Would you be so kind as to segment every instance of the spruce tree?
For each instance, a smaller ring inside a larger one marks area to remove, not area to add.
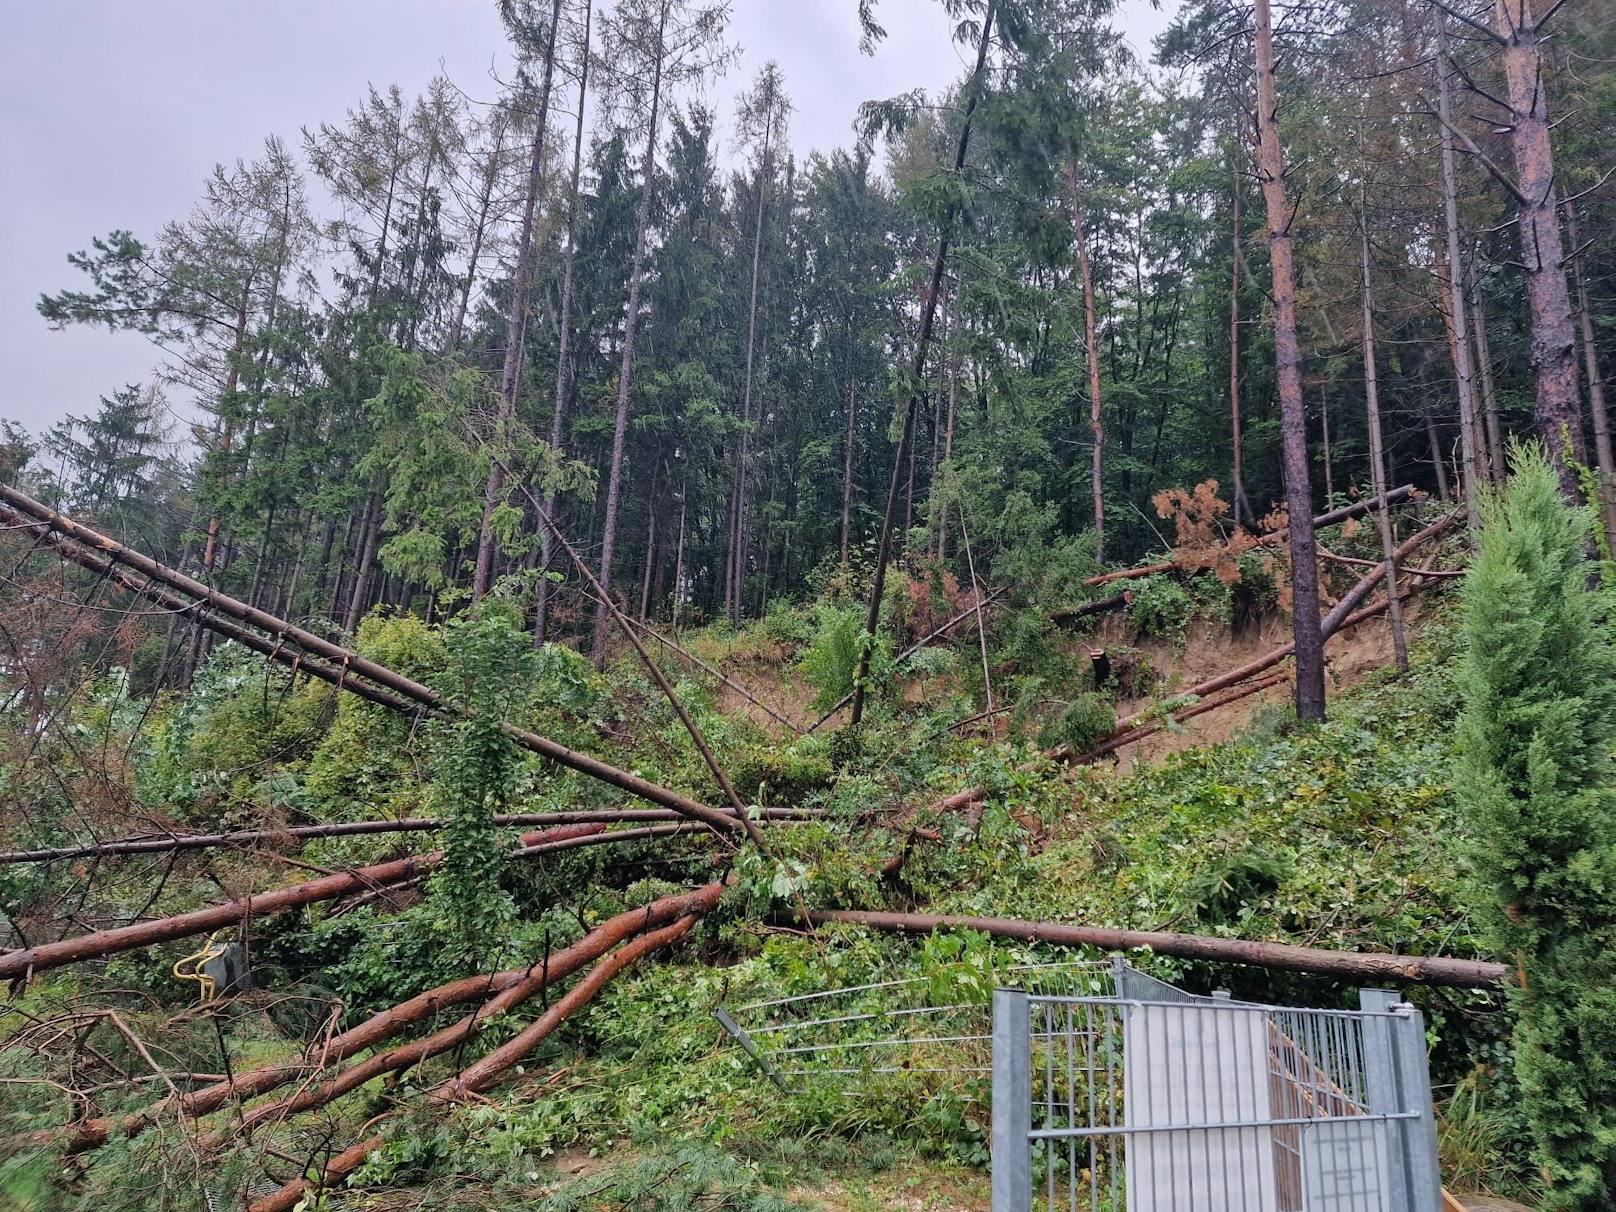
[[[1474,871],[1489,893],[1481,898],[1483,919],[1498,954],[1519,966],[1515,1068],[1549,1190],[1546,1209],[1607,1209],[1616,1195],[1616,837],[1616,793],[1611,756],[1616,739],[1616,649],[1608,620],[1609,595],[1590,586],[1587,551],[1592,521],[1590,510],[1563,504],[1553,468],[1538,446],[1517,445],[1512,452],[1513,478],[1485,502],[1480,549],[1464,586],[1466,652],[1460,682],[1464,702],[1458,786],[1470,828]]]

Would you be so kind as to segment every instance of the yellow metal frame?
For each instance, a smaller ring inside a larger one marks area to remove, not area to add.
[[[198,982],[199,988],[199,1002],[204,1005],[217,997],[217,985],[215,979],[201,971],[202,966],[224,954],[229,944],[218,940],[222,930],[212,934],[200,950],[176,961],[172,967],[172,973],[176,979]]]

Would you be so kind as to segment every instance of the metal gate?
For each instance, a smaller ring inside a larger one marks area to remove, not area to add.
[[[1291,1009],[1188,994],[1118,963],[1115,996],[1052,996],[1005,988],[994,991],[992,1011],[992,1212],[1378,1212],[1440,1212],[1441,1198],[1422,1015],[1387,991],[1363,990],[1358,1011]]]

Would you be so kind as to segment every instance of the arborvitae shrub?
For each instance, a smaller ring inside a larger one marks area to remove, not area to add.
[[[1468,825],[1480,914],[1498,955],[1518,967],[1522,984],[1510,994],[1517,1014],[1515,1067],[1548,1188],[1545,1208],[1589,1210],[1610,1208],[1616,1197],[1616,799],[1611,756],[1616,737],[1616,649],[1608,619],[1609,597],[1590,585],[1590,513],[1562,503],[1552,469],[1535,445],[1513,450],[1515,473],[1506,487],[1486,502],[1480,548],[1464,584],[1466,651],[1459,678],[1463,708],[1457,784]]]

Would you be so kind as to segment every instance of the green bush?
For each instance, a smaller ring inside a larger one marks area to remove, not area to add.
[[[1196,600],[1176,579],[1168,575],[1154,575],[1137,580],[1134,584],[1128,610],[1128,616],[1136,634],[1141,637],[1175,638],[1181,640],[1188,623],[1196,612]]]
[[[1545,1208],[1603,1210],[1616,1201],[1616,794],[1611,755],[1616,739],[1616,655],[1608,594],[1590,587],[1590,511],[1563,503],[1553,470],[1539,448],[1519,444],[1512,451],[1513,476],[1505,488],[1485,501],[1480,547],[1464,586],[1466,650],[1459,679],[1463,705],[1457,785],[1468,827],[1473,870],[1484,891],[1478,907],[1497,955],[1520,967],[1523,980],[1511,995],[1518,1014],[1515,1068],[1546,1180]]]

